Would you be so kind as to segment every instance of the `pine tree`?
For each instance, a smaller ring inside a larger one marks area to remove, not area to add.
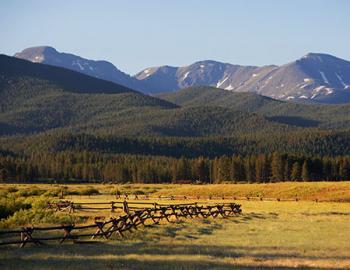
[[[195,178],[202,182],[207,182],[209,175],[209,169],[207,164],[204,158],[202,157],[201,157],[197,159],[196,160],[194,163],[194,169],[193,169],[195,176]]]
[[[350,172],[350,166],[349,161],[345,158],[344,158],[340,161],[339,168],[339,176],[341,180],[349,180]]]
[[[231,174],[231,162],[229,157],[225,156],[218,158],[217,173],[217,177],[216,182],[220,182],[229,181],[232,179]]]
[[[278,153],[274,152],[272,156],[271,167],[271,180],[274,182],[282,181],[284,177],[284,164],[282,158],[282,156]]]
[[[301,170],[302,170],[301,166],[299,162],[294,162],[292,166],[290,178],[292,179],[290,180],[297,181],[301,180]]]
[[[259,182],[264,182],[265,168],[265,156],[263,155],[259,155],[256,160],[255,169],[255,174],[256,182],[261,183]]]
[[[244,165],[243,161],[241,157],[233,157],[232,160],[232,179],[235,181],[244,181],[245,179],[245,174]]]
[[[187,159],[183,157],[182,156],[178,162],[177,171],[177,179],[180,180],[191,180],[191,174],[190,167],[189,163]]]
[[[4,168],[0,169],[0,181],[3,182],[7,181],[8,179],[7,180],[8,175],[8,171]]]
[[[247,157],[245,160],[245,172],[246,178],[249,183],[255,182],[255,176],[256,172],[255,163],[255,157]]]
[[[320,180],[328,180],[328,181],[332,179],[332,164],[331,160],[327,157],[322,159],[322,173],[323,179]]]
[[[291,170],[290,165],[290,163],[287,158],[284,163],[285,164],[284,167],[284,175],[283,180],[285,181],[289,181],[291,177],[290,176]]]
[[[303,164],[302,168],[301,177],[303,181],[309,181],[310,179],[310,165],[308,160],[306,159]]]

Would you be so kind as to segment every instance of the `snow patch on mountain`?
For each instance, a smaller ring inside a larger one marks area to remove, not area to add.
[[[183,77],[183,80],[185,80],[188,76],[190,72],[189,71],[185,73]]]
[[[325,72],[319,71],[319,73],[320,73],[323,80],[326,84],[329,84],[329,82],[327,78],[324,73]]]
[[[222,80],[217,82],[216,87],[219,88],[228,78],[228,76],[226,77]]]
[[[79,61],[74,61],[73,60],[72,65],[77,65],[81,71],[85,70],[85,69],[81,64]]]
[[[33,60],[33,62],[38,63],[42,62],[44,59],[45,58],[41,55],[39,56],[35,56]]]
[[[233,90],[234,88],[231,83],[229,86],[224,89],[227,90]]]
[[[339,81],[342,85],[344,89],[345,89],[347,85],[346,85],[341,76],[339,76],[336,72],[335,74]]]

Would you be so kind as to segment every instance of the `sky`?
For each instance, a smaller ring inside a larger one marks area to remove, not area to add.
[[[215,60],[234,64],[251,65],[283,64],[297,59],[310,52],[319,52],[332,54],[350,61],[350,1],[346,0],[236,0],[149,0],[145,1],[129,0],[122,1],[116,0],[76,0],[72,1],[64,0],[57,1],[37,0],[0,0],[0,53],[11,55],[28,47],[46,45],[55,47],[58,51],[72,53],[89,59],[110,61],[126,73],[133,74],[147,67],[160,65],[183,66],[201,60]]]

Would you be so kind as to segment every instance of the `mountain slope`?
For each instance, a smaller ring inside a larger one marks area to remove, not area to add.
[[[208,60],[206,61],[201,61],[185,67],[173,67],[165,66],[148,68],[135,75],[135,78],[143,82],[144,91],[154,91],[152,93],[169,92],[193,86],[213,86],[228,90],[234,89],[240,86],[243,81],[247,80],[255,74],[255,72],[265,73],[274,68],[274,66],[269,66],[260,68],[252,66],[242,66]]]
[[[176,68],[172,67],[171,72],[164,72],[165,67],[151,68],[147,69],[137,74],[136,78],[145,82],[147,87],[155,89],[159,92],[163,89],[169,89],[169,91],[175,91],[182,88],[202,85],[203,86],[212,86],[236,92],[252,92],[277,99],[326,103],[345,103],[350,102],[350,62],[330,55],[312,53],[305,56],[300,59],[279,67],[275,66],[255,67],[231,65],[213,61],[202,61],[189,66]],[[157,88],[157,82],[162,82],[162,87],[158,89]]]
[[[274,70],[270,73],[268,78],[264,78],[256,84],[255,92],[267,96],[284,100],[308,100],[329,103],[345,103],[350,101],[350,62],[325,54],[317,54],[311,53],[297,60],[282,66]],[[239,87],[236,91],[243,91]]]
[[[258,95],[254,93],[240,93],[209,87],[192,87],[172,93],[162,94],[157,96],[171,102],[183,106],[193,107],[194,106],[219,106],[245,112],[254,113],[268,117],[272,120],[283,123],[304,127],[316,127],[324,129],[348,129],[350,125],[350,104],[337,105],[319,104],[301,104],[283,101],[275,100],[271,98]]]
[[[31,62],[5,56],[0,56],[0,123],[2,135],[37,133],[54,129],[63,132],[83,132],[93,134],[111,134],[115,136],[229,136],[240,133],[262,132],[264,130],[283,130],[289,127],[261,116],[218,106],[201,106],[190,108],[180,108],[175,104],[131,90],[125,87],[78,73],[70,70]]]
[[[65,69],[26,61],[11,57],[0,55],[0,122],[2,134],[37,132],[53,128],[59,128],[73,126],[77,128],[82,125],[100,127],[106,126],[116,115],[135,108],[139,113],[143,110],[152,110],[176,108],[176,105],[156,98],[145,95],[122,86]]]
[[[67,68],[91,76],[114,82],[149,94],[155,94],[167,92],[173,92],[183,88],[198,86],[211,86],[236,92],[252,92],[277,99],[311,103],[350,103],[350,62],[327,54],[310,53],[299,59],[290,63],[280,66],[271,65],[262,67],[233,65],[209,60],[196,62],[188,66],[180,67],[163,66],[146,68],[132,77],[122,72],[110,63],[106,61],[93,61],[71,54],[58,52],[52,47],[43,46],[28,48],[14,55],[16,57],[36,62]]]
[[[140,82],[131,77],[118,69],[111,63],[106,61],[99,61],[89,60],[73,54],[66,53],[62,53],[51,47],[47,46],[41,46],[39,47],[33,47],[25,49],[21,52],[15,54],[14,56],[18,58],[30,61],[35,63],[39,63],[66,68],[72,70],[94,77],[109,81],[126,86],[133,89],[139,89]]]

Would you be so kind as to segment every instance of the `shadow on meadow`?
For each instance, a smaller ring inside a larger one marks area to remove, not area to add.
[[[221,229],[228,222],[240,223],[244,224],[253,220],[261,220],[278,218],[278,214],[271,212],[262,214],[250,212],[233,219],[221,219],[225,222],[217,223],[215,220],[209,219],[198,220],[196,225],[183,221],[175,222],[171,225],[152,226],[148,229],[135,231],[128,239],[116,239],[109,241],[99,241],[92,243],[88,241],[84,244],[68,244],[60,245],[54,244],[38,247],[27,247],[22,249],[6,247],[0,248],[0,269],[43,269],[47,270],[66,269],[86,270],[91,269],[95,270],[102,269],[177,269],[199,269],[203,270],[212,269],[257,269],[253,262],[258,263],[267,260],[316,260],[320,259],[343,260],[350,260],[350,256],[339,256],[332,254],[320,257],[306,254],[294,248],[271,246],[240,246],[199,244],[192,241]],[[250,257],[252,266],[240,265],[240,259]],[[263,267],[259,266],[258,269],[276,269],[276,267]],[[278,267],[278,269],[296,269],[285,267]],[[189,227],[193,230],[193,234],[188,232]],[[170,239],[182,239],[177,242]],[[162,243],[165,238],[167,242]]]
[[[233,264],[235,259],[249,256],[254,261],[258,262],[267,259],[287,259],[292,258],[313,260],[321,258],[314,256],[306,256],[302,254],[295,253],[295,250],[270,246],[263,247],[231,246],[197,245],[178,245],[149,243],[126,244],[102,242],[98,242],[94,244],[36,247],[13,251],[11,256],[1,260],[0,265],[0,269],[45,269],[49,270],[62,269],[108,269],[199,269],[257,269],[256,267],[250,267],[239,265],[239,260],[235,266],[231,264],[225,263],[224,259],[229,259]],[[350,255],[348,256],[322,256],[322,259],[346,260],[350,260]],[[203,257],[208,256],[215,258],[218,262],[212,262],[200,259],[199,256]],[[259,267],[258,269],[276,269],[276,267]],[[294,269],[296,268],[279,267],[277,269]]]
[[[59,259],[50,259],[49,261],[43,260],[28,260],[20,263],[21,265],[25,264],[25,267],[19,266],[17,262],[13,261],[12,264],[4,263],[6,264],[0,263],[1,268],[5,270],[31,269],[42,270],[71,269],[78,270],[82,269],[87,270],[139,270],[148,270],[159,269],[166,270],[189,270],[194,269],[209,270],[217,269],[217,270],[240,269],[244,270],[261,269],[276,269],[276,267],[262,267],[246,266],[238,264],[234,266],[221,263],[204,262],[200,260],[183,261],[179,260],[174,260],[170,261],[168,260],[146,261],[130,259],[127,260],[123,259],[101,259],[103,260],[86,258],[84,259],[72,259],[63,261]],[[278,269],[294,269],[296,268],[282,267],[278,267]]]

